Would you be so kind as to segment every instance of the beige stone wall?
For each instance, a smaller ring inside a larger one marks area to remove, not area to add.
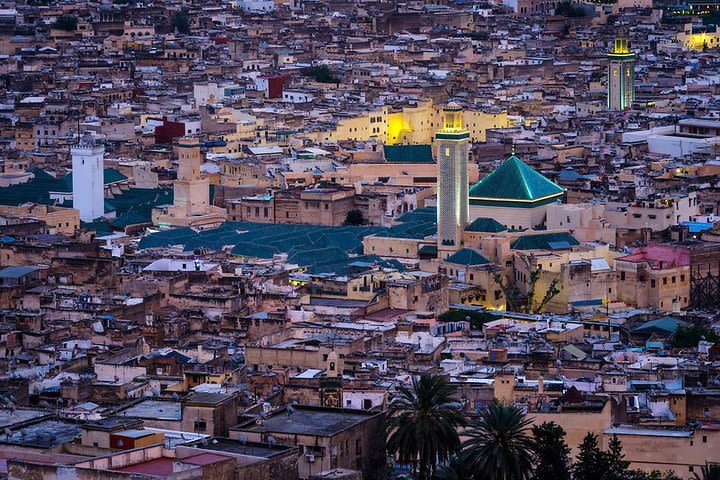
[[[509,229],[516,229],[533,228],[534,226],[544,224],[546,215],[546,206],[541,206],[530,208],[494,207],[475,205],[471,204],[469,210],[469,221],[471,222],[477,218],[484,217],[492,218],[504,225]]]
[[[716,463],[720,462],[720,431],[716,429],[704,429],[700,428],[695,430],[693,437],[685,437],[621,434],[617,436],[622,442],[626,460],[631,461],[630,468],[646,471],[658,470],[663,471],[672,471],[685,480],[694,478],[694,472],[700,473],[700,468],[705,462]],[[604,449],[607,447],[612,435],[606,434],[602,436]]]

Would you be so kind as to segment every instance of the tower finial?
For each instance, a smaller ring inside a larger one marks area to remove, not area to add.
[[[514,140],[511,145],[511,155],[514,156],[515,156],[515,147]]]

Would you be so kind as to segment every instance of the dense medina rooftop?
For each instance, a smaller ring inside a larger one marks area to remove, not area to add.
[[[532,480],[717,480],[720,460],[720,199],[720,8],[711,2],[666,5],[653,0],[578,1],[528,0],[424,2],[276,1],[258,0],[179,2],[18,0],[0,5],[0,479],[84,478],[98,480],[149,478],[216,480],[430,480],[434,478]]]

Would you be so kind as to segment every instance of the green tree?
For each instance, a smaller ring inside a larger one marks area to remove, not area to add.
[[[498,402],[494,402],[481,409],[476,419],[471,422],[470,426],[464,434],[470,438],[463,443],[463,453],[467,461],[468,468],[484,480],[522,480],[530,477],[533,465],[534,442],[528,434],[530,422],[518,408],[513,406],[506,406]]]
[[[387,448],[390,454],[394,455],[401,463],[412,464],[418,474],[418,479],[423,480],[429,479],[438,462],[444,462],[456,451],[460,444],[457,427],[466,425],[466,419],[454,406],[453,396],[455,389],[441,376],[423,375],[413,380],[412,387],[402,386],[398,387],[398,395],[391,401],[389,411],[390,417],[387,426]]]
[[[636,471],[631,471],[629,476],[629,480],[682,480],[681,478],[670,471],[664,472],[664,473],[658,470],[654,470],[650,472]]]
[[[545,422],[540,425],[533,426],[532,431],[534,437],[536,458],[535,469],[533,475],[533,480],[570,480],[570,449],[565,441],[566,432],[557,424],[553,422]]]
[[[598,480],[603,477],[597,472],[607,472],[608,468],[607,455],[599,448],[598,441],[598,437],[592,433],[588,433],[584,438],[579,448],[579,452],[576,459],[573,469],[573,480]]]
[[[320,65],[306,68],[302,71],[304,75],[311,77],[316,81],[320,83],[340,83],[341,79],[336,75],[332,71],[327,65]]]
[[[674,334],[673,347],[676,348],[690,348],[697,347],[700,340],[704,339],[710,342],[716,343],[720,343],[720,337],[711,329],[703,325],[692,325],[687,327],[679,326]]]
[[[178,11],[173,14],[172,19],[172,25],[176,28],[179,33],[186,34],[190,34],[190,24],[189,17],[187,13],[183,11]]]
[[[586,16],[583,8],[574,6],[571,2],[568,1],[561,3],[556,7],[555,12],[556,15],[564,16],[573,18],[577,18]]]
[[[622,444],[617,435],[613,435],[608,444],[608,451],[602,453],[606,456],[607,468],[603,477],[604,480],[624,480],[628,478],[629,474],[629,468],[630,462],[626,460],[622,450]]]
[[[354,209],[347,212],[345,222],[344,220],[344,225],[362,225],[364,221],[363,215],[359,210]]]
[[[557,279],[553,279],[539,303],[534,305],[537,283],[540,277],[540,273],[537,269],[530,273],[529,283],[526,296],[522,293],[516,281],[513,278],[510,283],[506,284],[501,275],[495,275],[494,280],[496,284],[500,287],[506,300],[506,310],[524,313],[541,313],[549,301],[561,292],[557,287],[558,282]]]
[[[53,26],[56,29],[67,31],[69,32],[77,30],[78,19],[76,16],[70,15],[62,15],[58,17]]]
[[[468,466],[466,461],[462,454],[457,454],[452,457],[448,463],[439,467],[432,477],[433,480],[473,480],[474,478],[472,473]]]
[[[694,472],[694,477],[698,480],[720,480],[720,464],[711,464],[707,463],[702,466],[700,474]]]

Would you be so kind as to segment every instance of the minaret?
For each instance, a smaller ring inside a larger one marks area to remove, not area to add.
[[[188,137],[179,138],[178,147],[178,176],[174,184],[174,206],[183,208],[187,216],[207,213],[209,204],[209,180],[200,176],[200,168],[202,161],[199,142],[195,139]]]
[[[615,39],[614,48],[608,55],[607,105],[610,110],[621,111],[630,107],[635,98],[635,75],[634,70],[635,54],[629,51],[627,38],[622,36]]]
[[[468,158],[469,132],[463,128],[462,121],[463,112],[458,104],[450,102],[443,111],[443,120],[442,127],[435,135],[437,151],[438,172],[437,205],[438,216],[437,225],[437,235],[439,258],[444,258],[451,252],[461,248],[463,232],[468,220],[469,201],[468,196]]]
[[[91,134],[86,133],[75,146],[71,147],[72,168],[73,207],[79,211],[80,221],[91,222],[96,219],[104,216],[104,167],[103,162],[104,146],[96,144]]]

